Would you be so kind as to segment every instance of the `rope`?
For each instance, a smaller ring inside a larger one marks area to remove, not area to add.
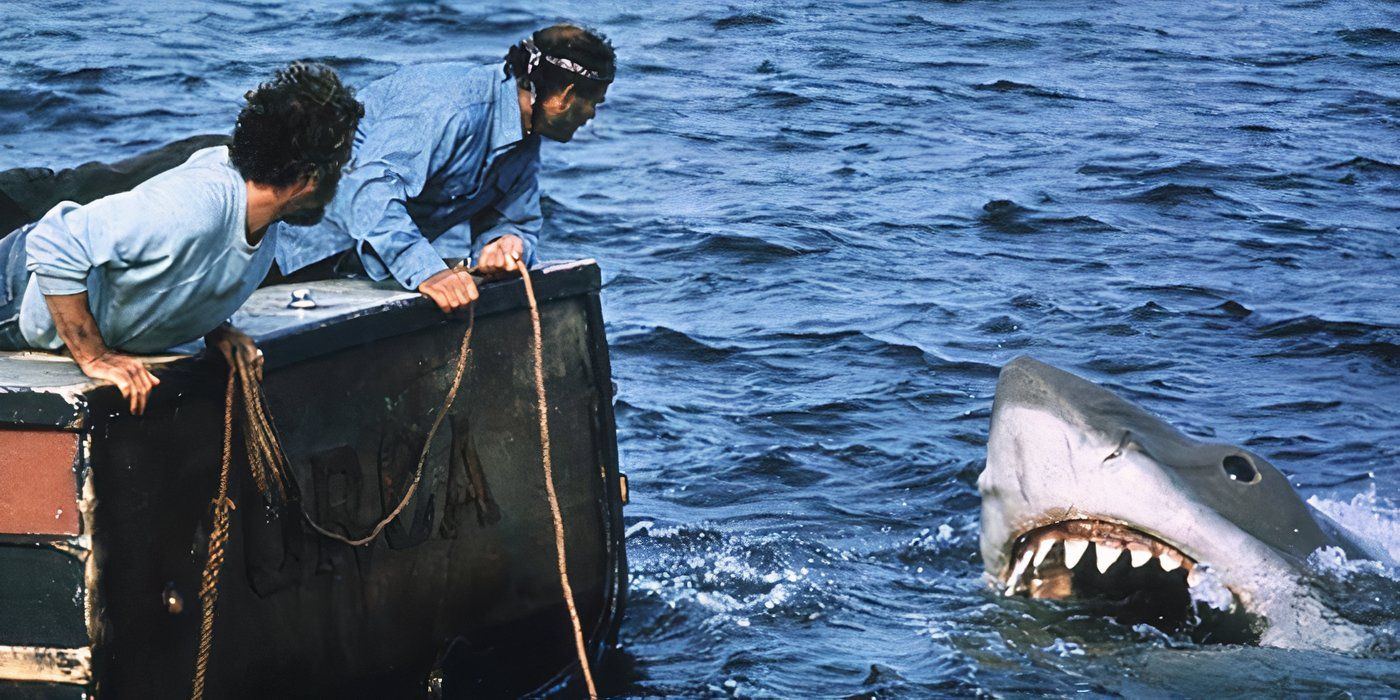
[[[547,414],[547,405],[543,368],[541,318],[527,267],[516,258],[516,265],[521,274],[529,306],[533,331],[533,346],[534,376],[538,405],[539,427],[541,439],[544,480],[553,522],[558,569],[562,591],[572,625],[577,655],[590,699],[596,700],[598,696],[592,675],[581,625],[567,571],[565,536],[563,521],[554,484]]]
[[[268,416],[261,384],[254,379],[245,363],[239,362],[239,375],[244,400],[242,406],[245,446],[250,468],[259,491],[265,498],[272,500],[274,487],[278,502],[286,500],[289,482],[285,469],[287,460],[280,446],[280,441]]]
[[[424,442],[417,464],[413,480],[396,507],[375,525],[367,535],[359,538],[351,538],[329,530],[314,521],[306,509],[302,510],[306,522],[317,532],[326,537],[354,546],[366,545],[376,539],[383,529],[393,522],[408,505],[420,483],[433,439],[445,419],[461,385],[470,354],[470,346],[474,325],[475,304],[469,306],[469,317],[468,326],[464,334],[459,351],[454,377],[444,402],[440,408]]]
[[[192,700],[202,700],[204,692],[206,675],[212,644],[215,605],[218,597],[218,584],[224,557],[229,528],[229,512],[235,507],[228,494],[232,446],[233,413],[235,386],[239,369],[231,366],[225,397],[224,432],[222,458],[218,496],[212,501],[213,525],[209,539],[207,557],[199,596],[202,608],[202,616],[196,664],[191,694]]]

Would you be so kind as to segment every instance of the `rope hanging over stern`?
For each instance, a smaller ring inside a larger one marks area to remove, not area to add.
[[[212,646],[218,588],[229,532],[229,513],[236,507],[228,495],[232,456],[232,438],[235,404],[239,405],[250,472],[262,497],[272,504],[298,498],[296,485],[287,474],[287,460],[266,407],[265,396],[248,363],[239,358],[231,367],[225,394],[224,434],[218,494],[212,502],[213,517],[200,593],[202,616],[191,698],[202,700]],[[545,488],[550,507],[561,591],[568,611],[578,660],[589,698],[598,698],[579,615],[567,571],[567,552],[564,526],[554,482],[546,390],[544,380],[541,319],[528,268],[516,258],[515,267],[521,274],[530,311],[533,335],[532,354]],[[469,360],[475,308],[472,304],[450,387],[425,439],[413,480],[396,507],[365,535],[354,539],[326,529],[302,509],[306,524],[321,535],[356,547],[369,544],[404,511],[419,486],[432,441],[456,398]]]

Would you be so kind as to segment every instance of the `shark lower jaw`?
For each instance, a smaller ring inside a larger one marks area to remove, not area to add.
[[[997,581],[1004,595],[1056,600],[1071,599],[1103,607],[1103,612],[1128,625],[1145,623],[1169,633],[1186,633],[1200,641],[1252,642],[1258,639],[1259,621],[1248,612],[1239,595],[1216,577],[1208,563],[1200,562],[1164,540],[1125,523],[1089,517],[1074,517],[1036,526],[1013,537],[1007,546],[1010,556]]]

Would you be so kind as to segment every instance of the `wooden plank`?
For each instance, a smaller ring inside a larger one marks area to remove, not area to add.
[[[9,700],[91,700],[92,696],[89,692],[90,685],[76,685],[22,681],[12,681],[0,680],[0,697]]]
[[[89,647],[64,648],[17,646],[0,646],[0,680],[27,681],[45,683],[85,684],[91,681],[91,651]]]
[[[0,490],[0,533],[34,535],[79,535],[80,530],[75,469],[79,438],[77,434],[50,430],[0,430],[0,484],[5,485]]]
[[[84,562],[73,555],[50,546],[33,544],[25,546],[0,545],[0,644],[76,647],[89,643],[84,603],[85,599]]]

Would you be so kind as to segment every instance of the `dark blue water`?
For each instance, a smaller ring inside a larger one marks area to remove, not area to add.
[[[1391,695],[1399,681],[1394,578],[1339,574],[1339,598],[1382,633],[1376,649],[1364,656],[1192,645],[1046,606],[1002,599],[985,591],[977,551],[977,488],[996,370],[1024,352],[1111,385],[1194,434],[1245,443],[1290,474],[1302,492],[1394,548],[1400,465],[1400,6],[1392,2],[795,2],[694,9],[658,2],[511,3],[488,11],[468,2],[5,2],[0,9],[0,167],[114,159],[186,134],[228,130],[243,91],[289,58],[324,59],[360,85],[404,63],[444,59],[497,60],[509,43],[556,18],[582,19],[610,33],[619,48],[620,76],[596,122],[571,145],[546,147],[546,258],[597,257],[603,266],[624,468],[632,478],[632,599],[610,692],[636,696],[907,696],[1035,693],[1152,696],[1233,693]]]

